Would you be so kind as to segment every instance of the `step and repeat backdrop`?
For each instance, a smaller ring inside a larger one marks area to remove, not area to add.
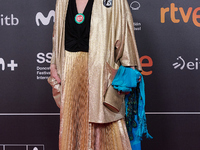
[[[200,130],[199,126],[200,122],[200,93],[199,89],[200,85],[199,75],[200,65],[200,2],[197,0],[169,0],[165,1],[155,0],[148,1],[142,0],[128,0],[134,21],[136,39],[142,65],[146,86],[146,109],[148,128],[150,133],[154,138],[153,140],[143,139],[142,146],[142,150],[185,150],[189,149],[196,150],[200,150]],[[52,44],[51,40],[55,13],[55,4],[56,0],[0,0],[0,104],[0,150],[58,150],[59,120],[59,111],[51,95],[51,88],[46,81],[49,75]]]

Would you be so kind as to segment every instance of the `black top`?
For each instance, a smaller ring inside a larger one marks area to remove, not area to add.
[[[72,52],[82,51],[87,52],[88,52],[89,48],[89,41],[90,25],[91,15],[93,3],[94,0],[88,0],[88,1],[83,13],[85,17],[85,19],[83,23],[81,24],[77,24],[75,21],[75,17],[78,13],[76,5],[76,0],[69,0],[68,8],[66,17],[65,28],[65,50]]]

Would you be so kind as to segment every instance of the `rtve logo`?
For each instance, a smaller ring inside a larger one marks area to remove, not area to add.
[[[15,15],[11,14],[10,16],[4,16],[2,13],[0,16],[0,22],[1,26],[7,25],[5,26],[15,26],[19,24],[19,19],[13,16]]]
[[[199,23],[197,19],[199,19],[200,17],[200,15],[198,15],[198,11],[200,14],[200,7],[195,8],[194,10],[194,12],[192,7],[189,7],[188,10],[185,11],[182,7],[175,7],[175,5],[176,4],[172,3],[170,5],[170,9],[169,7],[165,8],[162,7],[160,10],[161,22],[161,23],[165,23],[165,19],[167,11],[168,12],[170,12],[171,21],[174,23],[179,23],[180,21],[180,19],[176,18],[176,12],[178,12],[179,11],[184,22],[186,23],[188,22],[191,15],[192,15],[192,20],[194,24],[198,27],[200,27],[200,21]]]
[[[53,18],[53,22],[55,22],[55,12],[56,11],[52,10],[48,13],[48,16],[46,17],[40,12],[37,13],[35,19],[37,26],[40,26],[40,22],[44,25],[49,25],[49,24],[51,20],[51,18]]]
[[[143,69],[148,67],[152,67],[153,66],[153,62],[151,57],[146,55],[141,57],[140,58],[140,62]],[[141,74],[142,72],[142,76],[143,75],[147,76],[152,74],[154,72],[152,70],[146,71],[142,70]]]
[[[177,62],[173,63],[173,64],[174,69],[180,68],[180,70],[184,70],[182,69],[187,68],[189,70],[198,70],[199,68],[200,61],[199,63],[198,58],[195,58],[195,61],[191,61],[187,62],[181,57],[183,56],[179,56],[177,59]]]
[[[18,64],[13,61],[15,60],[11,60],[10,63],[7,63],[7,67],[11,69],[11,71],[14,71],[16,66],[17,68],[18,66]],[[6,64],[3,58],[0,58],[0,70],[4,71],[6,68]]]

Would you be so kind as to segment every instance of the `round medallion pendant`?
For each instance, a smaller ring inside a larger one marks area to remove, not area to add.
[[[80,13],[76,15],[75,18],[75,22],[78,24],[80,24],[84,22],[85,18],[84,14]]]

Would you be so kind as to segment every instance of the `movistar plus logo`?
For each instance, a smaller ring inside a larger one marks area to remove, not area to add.
[[[55,22],[55,12],[56,11],[52,10],[48,13],[48,16],[46,17],[40,12],[37,13],[35,19],[37,26],[40,26],[40,22],[44,25],[49,25],[51,18],[53,18],[53,22]]]
[[[6,63],[3,58],[0,58],[0,71],[4,71],[6,69],[6,65],[8,69],[9,67],[11,71],[15,71],[15,70],[18,66],[18,65],[14,60],[10,60],[10,63]]]
[[[173,65],[174,69],[178,69],[179,68],[181,70],[185,69],[192,70],[198,70],[199,68],[200,63],[198,58],[195,58],[194,61],[188,61],[188,62],[183,59],[182,56],[178,56],[180,57],[177,57],[177,62],[173,63]]]

